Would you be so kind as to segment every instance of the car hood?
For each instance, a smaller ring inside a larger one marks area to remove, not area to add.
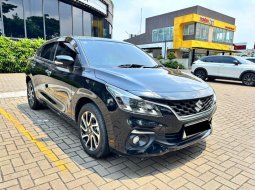
[[[184,99],[199,98],[204,96],[213,95],[213,90],[205,82],[190,74],[184,73],[180,71],[170,69],[162,68],[111,68],[107,69],[103,68],[101,69],[95,69],[95,76],[99,79],[105,81],[107,84],[112,85],[133,93],[139,96],[143,96],[156,98],[175,99]]]

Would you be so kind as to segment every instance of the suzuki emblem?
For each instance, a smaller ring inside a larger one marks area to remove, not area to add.
[[[203,102],[200,100],[194,105],[196,105],[195,109],[198,113],[199,112],[202,110],[203,106]]]

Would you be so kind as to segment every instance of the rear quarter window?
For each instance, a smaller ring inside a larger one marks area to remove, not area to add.
[[[255,59],[247,59],[247,60],[252,62],[255,63]]]
[[[215,57],[205,57],[201,59],[201,61],[209,63],[207,62],[211,63],[214,63],[215,61]]]

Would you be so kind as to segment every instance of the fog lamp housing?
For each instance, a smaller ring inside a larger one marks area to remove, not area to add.
[[[129,144],[133,147],[142,147],[146,146],[149,142],[150,139],[148,135],[131,135],[129,139]]]

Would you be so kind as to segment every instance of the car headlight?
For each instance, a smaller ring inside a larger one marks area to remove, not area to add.
[[[160,117],[162,115],[157,105],[150,102],[146,101],[139,97],[124,90],[120,89],[116,87],[111,86],[107,86],[106,85],[107,89],[115,99],[120,109],[125,110],[123,111],[131,112],[137,114],[147,115]]]

